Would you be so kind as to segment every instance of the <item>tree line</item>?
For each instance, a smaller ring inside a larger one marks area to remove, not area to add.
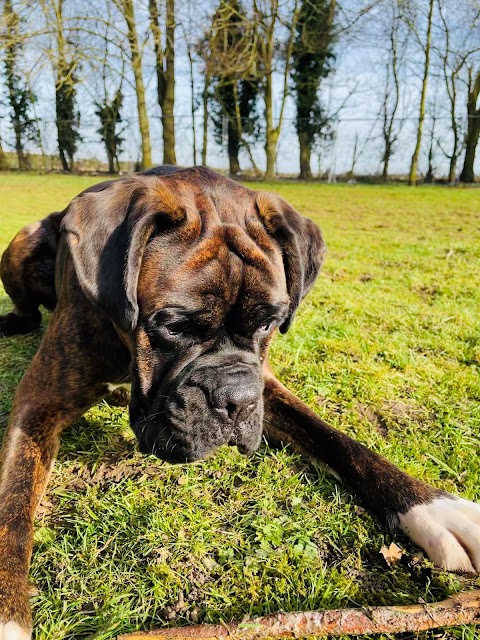
[[[318,0],[189,0],[181,5],[172,0],[1,0],[0,46],[3,117],[9,121],[20,169],[29,168],[28,149],[41,144],[37,113],[38,106],[48,91],[54,98],[58,153],[63,170],[72,172],[81,137],[82,110],[92,109],[98,124],[97,134],[104,145],[110,173],[118,170],[125,137],[125,94],[134,96],[140,143],[139,169],[152,165],[151,118],[147,84],[154,82],[158,112],[162,121],[163,163],[176,164],[176,105],[179,60],[189,79],[193,161],[206,164],[210,137],[227,148],[230,174],[239,175],[243,157],[256,174],[270,180],[275,179],[279,139],[289,111],[298,141],[300,178],[312,179],[312,152],[332,143],[342,111],[350,101],[350,109],[369,81],[368,61],[373,59],[375,99],[371,98],[382,180],[389,180],[391,160],[397,154],[410,154],[409,184],[418,183],[421,152],[427,159],[426,181],[434,179],[438,154],[448,160],[448,181],[473,182],[476,151],[480,133],[480,4],[478,0]],[[327,86],[331,95],[341,62],[351,76],[360,78],[334,106],[327,98]],[[363,143],[356,134],[352,149],[351,175],[372,131],[365,133]],[[261,144],[264,151],[263,172],[259,167],[251,146]],[[414,126],[407,140],[403,132],[413,121]],[[204,114],[200,132],[195,115]],[[0,155],[7,144],[0,139]]]

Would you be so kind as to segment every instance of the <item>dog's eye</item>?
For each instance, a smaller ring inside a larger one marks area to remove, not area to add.
[[[272,329],[274,325],[274,321],[269,321],[261,326],[259,330],[261,334],[268,334]]]
[[[179,323],[167,325],[163,326],[165,331],[168,336],[178,336],[187,332],[188,332],[188,327],[187,323],[183,322]]]

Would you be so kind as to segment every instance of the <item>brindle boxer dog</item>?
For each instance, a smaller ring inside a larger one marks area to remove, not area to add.
[[[31,332],[40,326],[39,304],[54,310],[37,354],[18,387],[1,454],[0,501],[0,640],[28,639],[32,630],[28,580],[34,512],[44,491],[58,449],[61,431],[117,386],[131,381],[130,420],[141,450],[173,463],[198,460],[226,442],[248,454],[258,449],[263,433],[272,443],[287,443],[314,461],[323,463],[389,526],[398,526],[423,548],[435,564],[453,571],[480,571],[480,506],[435,489],[403,472],[383,458],[326,424],[276,379],[267,362],[268,343],[276,329],[286,332],[303,297],[313,284],[325,252],[320,230],[277,195],[250,190],[205,168],[184,169],[161,167],[138,175],[96,185],[76,197],[66,209],[20,231],[3,256],[1,273],[5,288],[15,305],[14,311],[0,319],[0,330],[6,335]]]

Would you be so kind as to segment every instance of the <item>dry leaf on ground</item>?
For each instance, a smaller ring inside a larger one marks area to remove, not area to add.
[[[392,542],[388,548],[384,545],[381,547],[380,552],[383,556],[389,567],[390,566],[395,566],[401,559],[403,551],[396,543]]]

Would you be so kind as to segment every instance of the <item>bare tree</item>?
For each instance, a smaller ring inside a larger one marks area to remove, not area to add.
[[[401,93],[402,89],[400,73],[404,65],[409,39],[409,34],[403,18],[402,9],[397,0],[389,0],[387,6],[388,12],[384,14],[387,21],[387,47],[384,66],[385,70],[385,76],[384,89],[380,111],[380,116],[382,128],[382,140],[383,144],[382,159],[382,180],[387,182],[389,174],[389,164],[396,150],[398,138],[405,123],[405,117],[400,117],[399,112],[401,104]]]
[[[261,85],[265,109],[265,142],[266,164],[265,180],[274,180],[276,176],[275,166],[278,141],[284,120],[286,103],[289,92],[288,84],[291,66],[293,48],[299,11],[299,0],[284,1],[276,0],[253,0],[254,20],[258,42],[258,61],[261,66],[262,80]],[[274,115],[273,87],[273,77],[276,72],[280,75],[282,88],[279,100],[278,117]]]
[[[152,159],[150,133],[149,121],[147,112],[145,86],[143,78],[142,63],[143,53],[139,41],[135,16],[134,0],[112,0],[120,12],[124,19],[127,27],[127,36],[130,52],[130,59],[134,78],[139,125],[142,151],[141,168],[145,169],[152,165]]]
[[[427,170],[425,174],[424,182],[427,184],[431,184],[435,182],[437,168],[435,162],[437,149],[440,147],[439,138],[437,135],[437,126],[439,117],[438,100],[438,88],[434,86],[433,98],[427,106],[427,109],[430,116],[426,134],[428,142],[427,161]]]
[[[369,131],[364,135],[363,140],[361,140],[358,131],[355,131],[354,140],[352,150],[352,156],[350,166],[346,176],[348,180],[353,180],[355,177],[356,169],[356,165],[358,161],[364,152],[368,144],[372,137],[373,131],[377,123],[374,121]]]
[[[123,134],[126,129],[121,113],[124,101],[124,91],[126,58],[122,55],[121,60],[117,60],[116,56],[119,52],[119,45],[123,39],[118,40],[119,33],[115,24],[115,7],[107,1],[104,14],[105,19],[96,25],[97,29],[94,33],[94,46],[95,52],[88,61],[87,66],[89,81],[86,88],[92,99],[96,115],[101,123],[97,131],[104,145],[107,157],[109,174],[120,171],[119,158],[124,140]]]
[[[187,54],[189,65],[190,87],[191,94],[190,105],[191,126],[192,138],[192,146],[193,164],[196,165],[197,161],[196,118],[195,79],[194,54],[192,48],[188,42],[187,47]]]
[[[412,21],[410,25],[413,29],[415,35],[424,53],[424,58],[422,84],[420,98],[418,121],[416,135],[416,142],[414,151],[412,156],[409,174],[409,185],[415,185],[417,181],[418,162],[420,153],[425,116],[425,112],[428,83],[430,68],[431,43],[433,16],[435,0],[428,0],[428,13],[426,29],[425,40],[422,40]]]
[[[480,40],[476,34],[478,28],[479,10],[467,3],[459,5],[448,0],[437,0],[440,19],[433,47],[439,62],[440,73],[446,93],[446,107],[449,115],[450,123],[451,145],[449,136],[446,141],[439,138],[438,145],[449,162],[448,179],[449,183],[454,183],[456,178],[457,163],[464,150],[465,134],[463,123],[463,118],[459,113],[459,105],[462,98],[463,90],[467,88],[468,76],[467,68],[470,60],[480,49]]]
[[[198,105],[198,98],[196,88],[196,72],[195,67],[197,60],[197,50],[195,44],[195,35],[198,31],[198,21],[194,19],[195,7],[193,5],[192,0],[188,0],[186,4],[186,14],[180,19],[179,24],[183,38],[188,62],[190,85],[190,109],[191,123],[193,164],[197,165],[197,142],[196,119],[196,112]]]
[[[445,15],[445,9],[443,0],[438,0],[438,5],[444,39],[444,48],[439,54],[441,62],[443,79],[448,98],[451,127],[451,132],[453,139],[451,151],[446,151],[444,145],[440,142],[440,147],[449,161],[448,181],[451,185],[455,182],[457,161],[462,151],[461,134],[459,127],[457,115],[457,99],[459,75],[466,61],[466,57],[452,54],[450,28]]]
[[[175,84],[175,0],[166,0],[165,4],[164,29],[164,43],[162,36],[161,16],[158,6],[158,0],[149,0],[150,27],[153,38],[156,64],[158,102],[162,113],[163,141],[163,164],[176,164],[175,143],[175,122],[174,118]]]
[[[212,58],[211,49],[211,45],[213,37],[213,26],[211,23],[208,29],[196,44],[195,51],[204,62],[202,89],[201,93],[202,115],[203,113],[202,130],[201,164],[206,167],[208,155],[208,133],[209,111],[209,94],[211,79],[211,62]]]
[[[63,171],[72,171],[74,164],[74,157],[80,137],[78,129],[80,124],[80,115],[77,103],[77,85],[79,81],[78,71],[84,56],[80,52],[78,23],[75,15],[70,15],[69,10],[74,12],[74,7],[65,0],[38,0],[43,16],[45,33],[49,35],[44,49],[50,61],[55,81],[55,101],[58,148]]]
[[[202,133],[202,151],[201,164],[205,167],[207,163],[208,151],[208,127],[209,115],[208,111],[209,107],[209,98],[210,74],[207,68],[204,75],[204,79],[202,95],[203,116]]]
[[[460,176],[460,181],[466,183],[473,183],[475,180],[474,165],[477,147],[480,134],[480,105],[478,104],[480,93],[480,70],[475,71],[470,65],[468,68],[468,96],[467,107],[468,119],[467,132],[465,142],[465,157],[463,167]]]

